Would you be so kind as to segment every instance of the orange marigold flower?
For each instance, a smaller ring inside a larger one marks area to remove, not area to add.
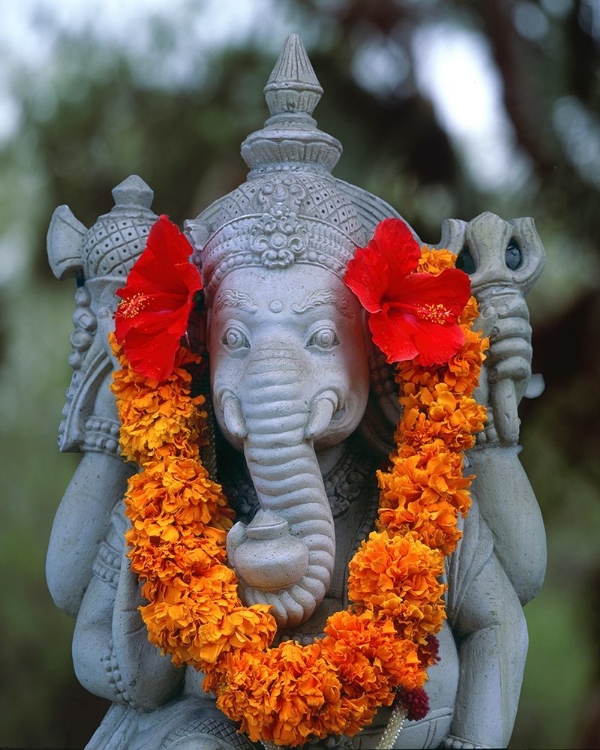
[[[171,454],[178,446],[180,455],[197,456],[198,448],[194,443],[198,438],[198,426],[205,414],[200,409],[205,400],[203,396],[190,397],[191,375],[186,366],[199,363],[200,358],[183,347],[179,347],[175,361],[175,369],[166,381],[159,385],[136,373],[128,365],[120,348],[112,334],[110,343],[122,366],[113,376],[112,390],[116,398],[121,422],[121,449],[127,459],[142,464],[154,455],[162,446],[169,446]]]
[[[403,637],[410,638],[417,643],[424,643],[427,637],[439,631],[445,618],[443,595],[446,587],[437,580],[443,572],[444,559],[442,554],[422,543],[415,534],[410,533],[403,537],[391,537],[386,533],[372,532],[367,540],[363,543],[349,565],[348,591],[350,600],[380,615],[393,618]]]
[[[344,732],[344,712],[341,701],[341,684],[335,669],[322,655],[319,643],[301,646],[295,642],[286,642],[266,653],[238,651],[227,654],[222,675],[227,675],[217,689],[217,706],[234,721],[241,722],[241,731],[246,732],[252,741],[269,740],[281,745],[296,747],[314,738],[324,738],[331,733],[339,734]]]
[[[251,650],[265,649],[269,647],[277,631],[277,625],[269,610],[270,606],[258,604],[244,607],[238,599],[236,604],[233,608],[229,608],[217,622],[208,622],[199,629],[196,649],[189,651],[205,672],[217,662],[223,652],[242,649]]]
[[[421,668],[416,645],[413,641],[399,638],[393,620],[384,618],[377,618],[373,611],[367,610],[358,615],[347,611],[338,612],[329,617],[325,629],[326,637],[321,641],[323,650],[342,674],[344,694],[351,698],[359,698],[363,694],[367,696],[371,710],[375,711],[378,705],[390,705],[394,697],[394,689],[400,685],[410,688],[423,686],[426,676],[425,671]]]
[[[209,524],[218,508],[226,508],[226,501],[219,485],[211,481],[206,471],[200,463],[191,459],[169,456],[162,459],[148,462],[141,473],[132,476],[129,481],[129,487],[126,497],[126,514],[131,520],[134,528],[140,525],[149,528],[148,521],[163,526],[168,524],[179,527],[179,532],[185,535],[187,529],[193,529],[197,523]]]
[[[405,442],[416,447],[428,444],[438,438],[443,440],[448,449],[460,451],[473,447],[475,440],[475,434],[481,430],[485,421],[486,410],[472,398],[467,396],[455,396],[445,383],[440,383],[432,390],[407,383],[400,401],[404,408],[396,437],[401,436]]]
[[[457,528],[458,513],[466,514],[470,506],[470,496],[468,490],[471,478],[462,476],[462,458],[460,454],[449,452],[440,447],[441,441],[436,441],[418,453],[406,450],[392,459],[391,471],[377,473],[380,490],[379,524],[381,529],[386,528],[389,533],[403,535],[410,531],[415,532],[424,543],[435,549],[440,549],[446,556],[454,550],[462,533]]]

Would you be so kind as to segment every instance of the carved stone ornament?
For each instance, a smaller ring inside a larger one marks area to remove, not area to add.
[[[278,640],[311,643],[320,638],[328,616],[348,606],[348,564],[360,542],[375,528],[379,493],[375,473],[392,449],[400,409],[393,368],[371,342],[363,309],[342,279],[357,247],[364,247],[380,220],[401,215],[381,199],[331,176],[342,150],[338,139],[319,130],[311,114],[323,93],[299,37],[289,37],[264,91],[271,116],[241,147],[249,169],[248,180],[185,224],[204,283],[210,384],[204,379],[209,422],[203,456],[211,475],[220,481],[238,520],[226,537],[228,565],[234,569],[244,605],[269,604],[278,626]],[[140,253],[156,216],[150,209],[152,192],[139,177],[130,177],[114,189],[115,206],[88,231],[64,205],[55,211],[48,234],[49,261],[57,279],[77,278],[71,364],[73,375],[59,432],[62,451],[83,451],[83,456],[57,511],[47,559],[48,586],[57,605],[76,619],[73,647],[75,672],[86,689],[113,702],[87,750],[249,750],[253,745],[201,689],[202,676],[191,667],[177,667],[149,642],[138,608],[145,603],[126,551],[124,501],[128,480],[139,469],[122,458],[118,443],[119,421],[109,382],[116,365],[107,343],[120,286]],[[470,274],[480,305],[479,327],[491,339],[476,397],[488,412],[487,424],[467,458],[466,474],[475,474],[470,513],[461,523],[462,537],[445,568],[447,618],[439,634],[439,661],[428,669],[429,714],[402,724],[403,713],[385,707],[355,737],[333,736],[308,745],[317,748],[506,747],[515,720],[527,648],[527,631],[522,608],[540,590],[545,568],[545,537],[537,502],[518,457],[518,407],[531,375],[531,331],[525,297],[543,269],[543,248],[531,219],[504,220],[487,212],[469,222],[449,219],[443,223],[441,244],[458,254],[458,266]]]

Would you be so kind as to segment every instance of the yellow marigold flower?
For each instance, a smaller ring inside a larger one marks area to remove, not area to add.
[[[456,258],[457,256],[447,249],[436,249],[426,246],[422,246],[421,255],[417,269],[420,272],[429,273],[433,275],[439,275],[443,270],[455,267]]]

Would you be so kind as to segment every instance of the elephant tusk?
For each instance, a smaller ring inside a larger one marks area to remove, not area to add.
[[[337,395],[333,390],[328,390],[318,396],[311,408],[304,431],[304,435],[306,439],[313,439],[321,435],[328,427],[338,407],[339,400]]]
[[[248,434],[248,430],[242,413],[240,403],[233,393],[228,392],[223,395],[221,402],[224,422],[230,434],[235,437],[242,440],[246,438]]]

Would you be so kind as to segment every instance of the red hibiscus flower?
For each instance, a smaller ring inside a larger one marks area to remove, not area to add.
[[[356,294],[364,308],[369,312],[369,325],[374,342],[384,353],[390,363],[413,359],[418,356],[421,365],[426,366],[445,363],[458,351],[464,342],[464,333],[456,322],[470,296],[470,281],[466,273],[457,269],[447,269],[438,275],[416,272],[421,252],[420,247],[403,221],[389,218],[379,223],[372,239],[365,248],[359,248],[348,265],[344,283]]]
[[[125,286],[116,292],[122,300],[115,313],[115,331],[117,340],[123,347],[130,364],[137,373],[161,382],[168,378],[173,371],[176,352],[187,327],[195,293],[203,288],[199,270],[188,260],[193,249],[188,240],[165,215],[161,215],[150,231],[145,249],[131,270]]]

